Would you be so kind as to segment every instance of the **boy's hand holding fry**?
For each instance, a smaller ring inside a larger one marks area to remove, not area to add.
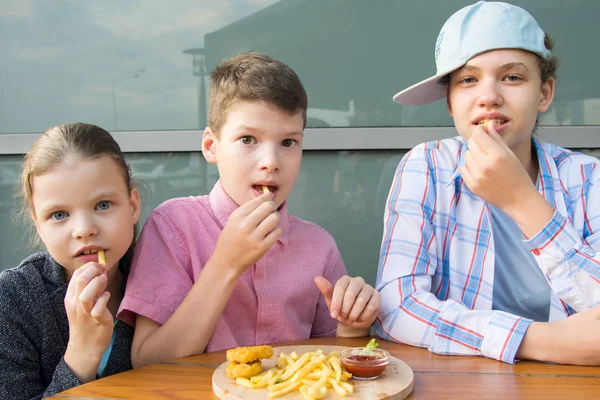
[[[226,267],[232,268],[237,275],[241,275],[246,269],[257,262],[272,246],[281,236],[280,219],[274,203],[272,194],[264,193],[241,206],[233,212],[219,237],[213,257]]]
[[[104,265],[90,261],[75,271],[69,282],[64,302],[69,322],[69,341],[65,355],[65,361],[82,383],[95,379],[98,366],[103,353],[109,345],[113,332],[114,320],[107,306],[110,295],[106,290],[107,284],[107,271]],[[89,362],[96,359],[97,363]]]
[[[368,336],[371,325],[377,317],[381,303],[381,294],[359,277],[354,277],[344,276],[339,279],[334,286],[323,277],[319,276],[315,278],[315,283],[323,295],[330,311],[331,317],[338,321],[338,336],[349,337]]]

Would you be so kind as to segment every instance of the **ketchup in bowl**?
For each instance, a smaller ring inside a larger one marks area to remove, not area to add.
[[[340,354],[340,361],[344,368],[353,375],[353,378],[367,380],[374,379],[381,375],[384,370],[389,363],[389,354],[387,351],[380,349],[375,349],[370,352],[370,354],[361,354],[363,348],[350,348],[343,350]]]

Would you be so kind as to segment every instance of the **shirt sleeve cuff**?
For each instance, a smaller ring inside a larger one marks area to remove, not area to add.
[[[507,313],[498,311],[491,320],[484,336],[481,346],[481,354],[486,357],[496,359],[508,363],[513,364],[517,361],[515,357],[527,330],[529,326],[533,321],[532,320],[520,317]]]
[[[565,217],[564,217],[556,210],[552,218],[540,232],[528,240],[524,241],[525,246],[537,256],[542,252],[547,256],[551,257],[556,263],[561,260],[577,246],[579,239]]]

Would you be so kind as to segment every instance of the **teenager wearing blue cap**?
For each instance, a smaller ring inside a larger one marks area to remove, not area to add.
[[[387,201],[377,283],[383,302],[374,329],[385,339],[427,348],[436,354],[480,355],[511,363],[521,358],[570,364],[600,364],[600,305],[600,275],[600,160],[539,141],[533,135],[539,115],[549,108],[554,97],[556,64],[550,39],[526,10],[506,3],[481,1],[457,11],[443,26],[435,45],[436,75],[394,95],[394,100],[400,104],[419,105],[445,98],[459,137],[421,144],[410,151],[400,162]]]

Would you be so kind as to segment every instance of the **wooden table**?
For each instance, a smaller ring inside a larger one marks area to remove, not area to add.
[[[402,345],[378,339],[380,346],[408,364],[415,372],[415,387],[408,399],[533,399],[600,399],[600,367],[587,367],[556,365],[525,361],[512,365],[480,357],[438,356],[424,349]],[[146,366],[85,384],[58,394],[53,399],[217,399],[212,390],[212,373],[225,359],[225,351],[188,357],[164,363]],[[338,345],[352,347],[362,346],[368,341],[364,338],[358,339],[330,338],[283,343],[279,345],[307,344],[316,345]]]

